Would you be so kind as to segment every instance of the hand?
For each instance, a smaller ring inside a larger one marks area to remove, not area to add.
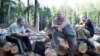
[[[29,37],[32,35],[30,33],[26,33],[26,36]]]
[[[58,31],[62,32],[62,29],[61,28],[57,28]]]
[[[78,28],[79,26],[79,24],[75,25],[75,28]]]
[[[81,28],[79,24],[75,25],[76,32],[77,31],[81,30]]]
[[[57,25],[53,25],[52,27],[57,27]]]
[[[80,27],[76,28],[76,31],[78,31],[82,29],[83,28]]]

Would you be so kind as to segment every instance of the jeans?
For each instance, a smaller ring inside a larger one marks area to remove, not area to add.
[[[8,36],[6,37],[7,41],[12,42],[12,43],[16,43],[18,46],[20,53],[24,53],[25,49],[24,48],[25,45],[26,45],[27,48],[28,49],[28,51],[32,51],[32,47],[31,44],[29,40],[28,37],[20,37],[20,36],[18,36],[16,37],[15,35],[13,39],[12,36]],[[23,44],[23,43],[25,43]],[[24,45],[24,44],[26,44]],[[15,38],[16,38],[16,39]]]
[[[74,56],[77,44],[76,37],[75,36],[71,37],[73,36],[67,36],[63,34],[63,32],[54,31],[52,35],[51,44],[51,48],[55,49],[56,50],[58,42],[58,36],[63,38],[63,39],[68,41],[69,49],[69,56]],[[66,50],[66,52],[67,52],[67,51]]]

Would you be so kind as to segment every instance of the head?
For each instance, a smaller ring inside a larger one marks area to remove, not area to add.
[[[80,20],[85,21],[86,21],[87,17],[85,14],[82,14],[79,16]]]
[[[21,26],[24,26],[25,24],[25,18],[23,16],[19,16],[21,17],[18,17],[17,23]]]
[[[61,19],[65,17],[64,16],[62,12],[61,11],[57,11],[56,15],[57,19]]]

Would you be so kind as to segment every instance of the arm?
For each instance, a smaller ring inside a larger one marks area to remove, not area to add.
[[[63,29],[67,24],[67,20],[65,18],[61,25],[55,25],[55,27]]]
[[[74,27],[77,29],[85,28],[85,26],[88,21],[87,19],[84,23],[81,19],[80,21],[81,22]]]
[[[23,33],[25,34],[19,33],[13,33],[16,34],[18,36],[30,36],[30,34],[28,33]]]
[[[58,25],[55,23],[55,20],[52,20],[52,28],[54,28]]]
[[[20,33],[17,27],[16,26],[12,26],[10,30],[11,30],[12,34],[14,34],[18,36],[29,36],[31,34],[27,33]]]
[[[84,28],[86,24],[85,23],[81,25],[79,25],[79,28]]]

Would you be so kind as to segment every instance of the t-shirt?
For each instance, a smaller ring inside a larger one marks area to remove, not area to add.
[[[19,33],[25,33],[25,29],[24,26],[19,26],[17,22],[15,22],[11,24],[9,28],[9,30],[10,34]]]
[[[94,33],[94,27],[92,22],[88,19],[87,18],[86,26],[85,26],[87,30],[89,30],[91,37],[93,37]]]

